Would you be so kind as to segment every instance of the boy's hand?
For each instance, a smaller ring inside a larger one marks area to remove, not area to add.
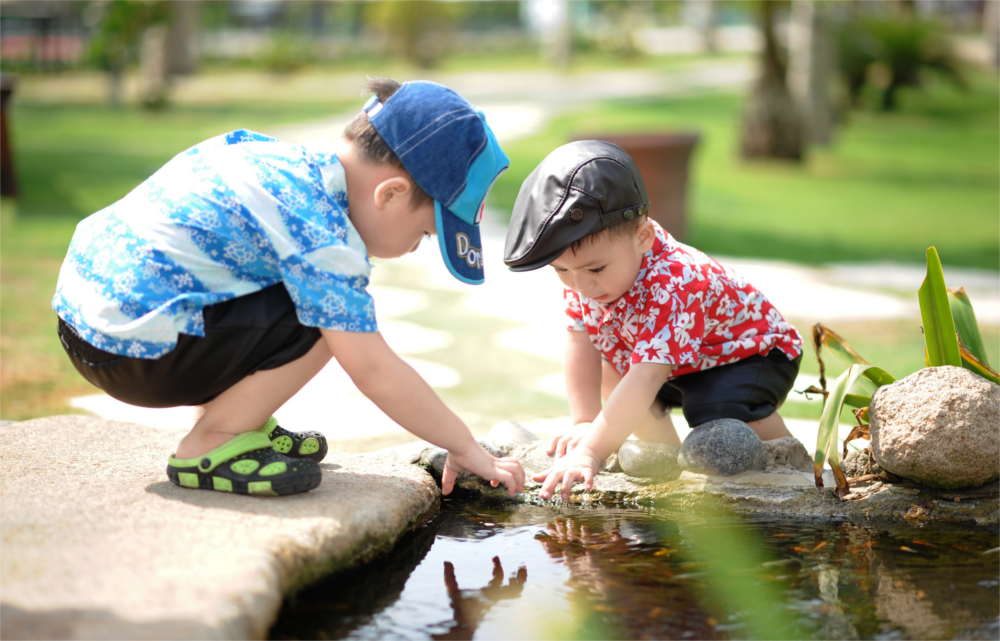
[[[600,468],[601,460],[588,448],[584,446],[578,446],[563,457],[558,459],[548,471],[533,476],[532,480],[543,483],[539,494],[541,498],[548,499],[554,497],[556,485],[562,485],[561,497],[565,500],[569,498],[573,485],[578,482],[582,482],[587,490],[592,489],[594,477]]]
[[[578,445],[585,431],[591,426],[590,422],[576,424],[572,429],[572,433],[553,436],[546,453],[550,455],[555,454],[556,458],[560,458],[564,456]]]
[[[487,452],[477,443],[475,448],[465,453],[460,454],[453,452],[449,452],[442,475],[442,495],[448,495],[452,491],[458,474],[464,471],[469,471],[490,482],[493,487],[497,487],[501,482],[507,489],[508,496],[513,497],[524,489],[525,473],[519,461],[514,458],[495,458]]]

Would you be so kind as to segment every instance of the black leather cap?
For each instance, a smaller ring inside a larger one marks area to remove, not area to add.
[[[613,225],[646,213],[649,203],[642,177],[632,158],[621,147],[604,141],[588,140],[569,143],[551,152],[525,180],[515,203],[505,245],[504,262],[513,271],[530,271],[547,265],[557,258],[575,241]]]

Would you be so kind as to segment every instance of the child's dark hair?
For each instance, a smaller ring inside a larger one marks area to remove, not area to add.
[[[583,237],[575,241],[567,247],[574,255],[583,248],[603,238],[613,240],[634,235],[636,230],[641,223],[647,220],[647,215],[640,215],[630,220],[625,220],[602,230]]]
[[[343,134],[346,139],[352,142],[363,160],[373,164],[390,164],[405,171],[405,168],[397,156],[369,122],[366,112],[360,112],[346,127]],[[376,78],[368,80],[363,89],[363,95],[375,94],[380,102],[385,103],[402,85],[392,78]],[[411,177],[413,188],[411,195],[411,206],[417,208],[434,201]]]

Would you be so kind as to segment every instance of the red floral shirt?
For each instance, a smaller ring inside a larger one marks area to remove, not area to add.
[[[568,288],[564,290],[567,314],[572,321],[569,329],[587,332],[594,345],[623,377],[633,363],[652,362],[677,365],[671,376],[677,376],[735,362],[757,354],[764,356],[773,348],[780,349],[791,361],[801,353],[802,338],[762,294],[736,273],[698,250],[678,242],[653,221],[657,236],[652,249],[646,253],[634,285],[625,295],[607,305],[591,300]]]

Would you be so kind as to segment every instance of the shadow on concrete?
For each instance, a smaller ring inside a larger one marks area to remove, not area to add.
[[[320,487],[305,493],[276,497],[243,495],[212,491],[204,491],[182,488],[168,481],[155,482],[146,486],[145,491],[171,501],[177,501],[204,508],[217,508],[253,514],[286,518],[338,517],[338,508],[350,503],[351,508],[369,508],[374,504],[383,504],[389,507],[400,505],[407,502],[433,504],[434,499],[424,498],[430,489],[428,483],[412,478],[351,472],[325,473]],[[324,465],[324,471],[330,472],[340,466]],[[409,502],[406,497],[413,497]]]
[[[61,609],[51,610],[29,610],[6,604],[0,604],[0,638],[44,640],[69,639],[213,639],[220,638],[221,630],[191,621],[179,620],[166,620],[139,622],[123,619],[108,611],[102,610]]]

